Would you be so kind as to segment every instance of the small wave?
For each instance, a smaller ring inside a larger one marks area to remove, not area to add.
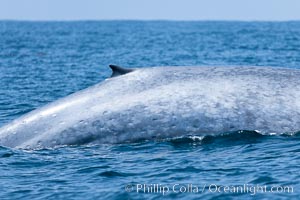
[[[100,173],[99,176],[106,177],[122,177],[130,176],[134,175],[130,173],[125,173],[114,171],[107,171]]]
[[[14,153],[11,149],[4,147],[0,146],[0,158],[8,158],[14,155],[15,155],[15,151]]]
[[[5,153],[0,153],[0,158],[6,158],[10,157],[14,155],[14,153],[10,152],[3,152]]]
[[[300,136],[300,132],[288,133],[263,133],[259,131],[240,130],[242,131],[229,132],[213,135],[199,136],[195,135],[183,136],[179,137],[169,138],[162,140],[165,142],[169,142],[176,145],[177,144],[188,144],[199,145],[215,143],[215,142],[220,143],[225,143],[229,144],[236,143],[240,144],[243,143],[253,143],[258,142],[264,139],[264,138],[268,138],[273,136],[284,137],[295,137]]]
[[[262,140],[262,138],[279,137],[300,137],[300,132],[284,133],[265,133],[255,130],[251,131],[247,130],[239,130],[241,131],[228,132],[216,134],[200,135],[202,134],[196,135],[185,135],[173,137],[166,138],[140,139],[132,139],[121,143],[101,144],[94,141],[90,138],[83,143],[81,139],[77,144],[61,145],[57,145],[53,147],[48,147],[40,146],[33,148],[22,148],[22,150],[29,151],[41,151],[46,150],[65,149],[66,147],[71,148],[100,146],[106,145],[113,146],[125,145],[126,148],[133,145],[139,145],[137,146],[143,145],[139,148],[148,148],[147,144],[164,142],[173,144],[174,145],[186,144],[191,145],[202,145],[209,144],[217,142],[218,143],[224,143],[231,144],[236,143],[240,144],[247,143],[254,143]],[[10,151],[12,149],[6,147],[0,146],[0,152]],[[0,156],[1,157],[9,157],[11,154],[4,154]]]

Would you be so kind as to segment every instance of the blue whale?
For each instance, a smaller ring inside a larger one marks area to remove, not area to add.
[[[192,135],[198,136],[213,135],[227,132],[243,130],[254,130],[263,134],[295,133],[300,130],[300,70],[286,68],[237,66],[215,67],[159,67],[131,69],[110,65],[113,72],[111,77],[96,85],[63,98],[31,112],[0,128],[0,145],[15,148],[44,148],[65,145],[116,143],[130,142],[143,140],[160,139]]]

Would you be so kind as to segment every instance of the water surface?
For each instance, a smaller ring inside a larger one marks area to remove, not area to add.
[[[182,22],[160,21],[100,21],[78,22],[28,22],[0,21],[0,126],[32,110],[55,100],[99,82],[110,76],[109,64],[119,64],[127,67],[212,65],[246,65],[300,68],[300,22]],[[171,188],[177,183],[175,190],[165,194],[163,198],[215,199],[234,198],[297,199],[300,193],[300,134],[264,136],[254,132],[236,132],[215,137],[195,138],[175,138],[162,141],[147,141],[129,144],[85,146],[69,146],[53,149],[46,149],[26,151],[0,147],[0,199],[156,199],[164,195],[160,192],[145,192],[136,190],[138,184],[145,184],[150,187],[152,183]],[[213,192],[209,190],[209,186],[265,186],[269,189],[274,186],[293,186],[293,192],[254,192],[239,193]],[[178,187],[191,185],[199,187],[200,192],[178,192]]]

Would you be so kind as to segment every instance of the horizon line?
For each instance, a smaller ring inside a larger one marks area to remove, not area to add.
[[[255,19],[119,19],[115,18],[117,19],[0,19],[0,21],[4,21],[23,22],[88,22],[105,21],[109,22],[110,21],[143,21],[147,22],[148,21],[159,21],[164,22],[162,21],[169,22],[300,22],[300,19],[285,19],[281,20],[277,19],[269,19],[265,20]]]

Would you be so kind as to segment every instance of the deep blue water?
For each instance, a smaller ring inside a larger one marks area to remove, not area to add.
[[[298,199],[300,192],[300,134],[264,136],[254,132],[244,132],[214,137],[210,136],[200,140],[187,138],[114,145],[75,146],[27,151],[0,147],[0,199],[148,199],[166,198],[213,199],[251,198],[280,199]],[[176,65],[242,65],[275,66],[294,68],[300,68],[300,22],[189,22],[143,21],[55,22],[24,22],[2,21],[0,25],[0,126],[36,108],[101,81],[111,75],[107,64],[117,64],[128,67],[138,67]],[[259,192],[254,194],[251,187],[266,186],[268,191],[272,186],[291,186],[294,192]],[[245,193],[215,192],[215,186],[241,186],[245,184],[251,190]],[[158,184],[162,187],[171,189],[164,195],[160,192],[136,190],[139,184]],[[199,192],[178,192],[180,187],[187,188],[189,183],[199,188]],[[125,191],[126,186],[134,191],[129,192]]]

